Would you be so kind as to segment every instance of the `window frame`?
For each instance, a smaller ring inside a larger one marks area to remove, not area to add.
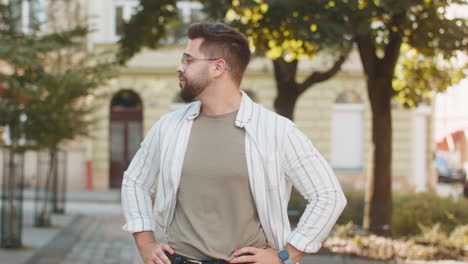
[[[131,17],[132,17],[134,9],[138,8],[139,4],[140,4],[138,0],[113,0],[112,3],[111,14],[110,19],[111,17],[111,24],[110,22],[111,30],[111,41],[113,42],[117,42],[122,37],[119,35],[117,35],[117,16],[116,18],[117,13],[116,11],[118,7],[122,7],[123,9],[122,16],[123,14],[123,21],[128,22]]]

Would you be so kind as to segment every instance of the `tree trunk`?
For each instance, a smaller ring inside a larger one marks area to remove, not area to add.
[[[391,108],[392,87],[391,78],[385,77],[380,77],[372,78],[372,77],[367,80],[368,93],[371,105],[372,113],[372,135],[371,162],[369,172],[369,177],[367,181],[366,190],[364,220],[363,224],[366,231],[376,234],[386,236],[391,236],[392,198],[391,190],[392,190],[391,168],[392,154],[392,131]]]
[[[22,205],[23,191],[22,193],[23,183],[23,158],[21,153],[15,151],[15,144],[12,145],[14,146],[4,153],[6,154],[4,166],[6,167],[4,171],[2,200],[1,211],[1,247],[8,248],[22,248]]]
[[[273,60],[274,72],[275,82],[276,80],[277,95],[274,102],[274,106],[276,113],[281,115],[292,120],[294,119],[294,111],[297,100],[300,94],[298,90],[298,85],[295,80],[297,71],[298,61],[287,62],[281,58]]]
[[[294,120],[294,111],[297,100],[299,96],[299,94],[294,91],[294,88],[284,87],[280,87],[279,88],[280,84],[277,84],[278,88],[277,87],[278,91],[277,98],[276,96],[274,103],[275,112],[291,120]]]
[[[46,180],[44,188],[44,194],[42,202],[42,208],[40,213],[38,217],[37,226],[40,227],[47,227],[51,226],[50,211],[48,207],[49,203],[51,203],[49,196],[50,193],[54,191],[51,185],[54,178],[54,174],[56,174],[56,150],[49,150],[49,162],[48,171],[46,175]]]

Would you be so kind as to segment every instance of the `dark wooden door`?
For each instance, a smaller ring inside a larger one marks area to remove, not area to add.
[[[128,168],[131,160],[137,151],[142,139],[142,112],[140,108],[112,107],[111,111],[110,134],[110,188],[120,188],[122,183],[123,175],[124,171]]]

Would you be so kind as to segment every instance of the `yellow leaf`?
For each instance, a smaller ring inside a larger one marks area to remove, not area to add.
[[[260,5],[260,9],[262,13],[266,13],[268,10],[268,6],[269,8],[268,4],[265,3]]]
[[[233,0],[232,3],[233,6],[235,7],[239,6],[240,2],[239,4],[239,0]]]
[[[246,9],[244,12],[244,16],[249,19],[252,15],[252,11],[250,9]]]
[[[359,0],[358,7],[360,10],[361,10],[367,7],[367,2],[363,0]]]
[[[263,15],[258,13],[256,13],[252,15],[252,21],[255,22],[256,22],[263,18]]]
[[[310,27],[311,31],[313,32],[317,31],[317,25],[316,24],[312,24]]]
[[[243,24],[247,24],[249,22],[248,18],[244,16],[245,17],[241,17],[241,23]]]
[[[288,53],[284,56],[285,61],[288,62],[292,62],[295,58],[296,60],[296,56],[293,55],[295,54]]]
[[[268,42],[268,46],[271,48],[275,47],[276,45],[276,41],[273,40],[269,40]]]
[[[239,18],[238,14],[232,9],[229,9],[227,12],[225,18],[226,16],[227,21],[230,21],[231,22],[235,20],[238,20]]]
[[[280,47],[275,47],[273,48],[268,51],[267,51],[266,55],[271,59],[276,59],[280,57],[282,53],[283,49]]]

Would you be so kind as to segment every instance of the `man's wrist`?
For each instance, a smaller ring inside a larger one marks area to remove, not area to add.
[[[137,232],[133,234],[136,242],[136,244],[139,249],[145,247],[150,244],[155,244],[156,242],[155,238],[154,237],[154,232],[152,231],[145,231],[141,232]]]
[[[299,250],[290,244],[288,242],[284,248],[289,254],[291,260],[293,264],[300,262],[304,257],[304,256],[308,254],[304,252]]]
[[[293,263],[290,257],[289,252],[285,249],[282,250],[278,252],[278,257],[279,257],[281,262],[285,264],[293,264]]]

